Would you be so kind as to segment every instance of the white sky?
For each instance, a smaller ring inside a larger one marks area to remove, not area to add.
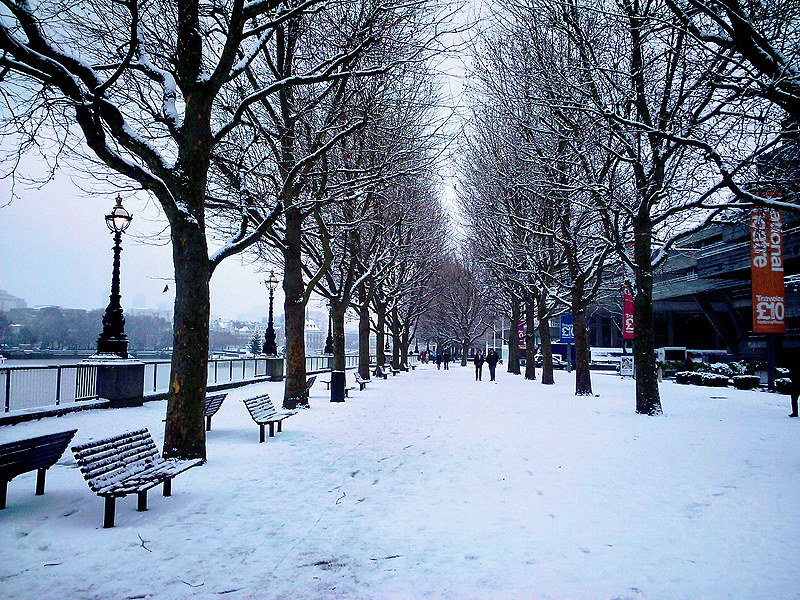
[[[11,181],[0,179],[0,288],[26,301],[28,306],[57,305],[67,308],[104,308],[108,302],[112,262],[112,235],[105,226],[104,217],[114,205],[115,192],[88,194],[71,179],[70,167],[62,167],[55,179],[39,189],[17,185],[15,191],[18,198],[11,199]],[[171,309],[174,301],[173,267],[168,235],[164,234],[166,220],[155,201],[145,193],[134,194],[122,192],[123,204],[135,217],[123,240],[121,288],[123,309],[138,308]],[[260,320],[267,313],[268,297],[263,281],[267,278],[246,257],[236,256],[223,262],[212,277],[211,286],[212,315],[230,319]],[[444,91],[463,113],[463,91],[464,67],[468,59],[466,46],[460,44],[471,32],[449,35],[445,42],[457,50],[445,58],[437,68],[442,71]],[[448,167],[442,174],[444,181],[442,192],[446,206],[452,211],[455,207],[454,172]],[[473,20],[479,2],[475,1],[454,18],[457,22]],[[282,312],[283,295],[280,286],[276,293],[276,313]],[[39,170],[38,165],[32,164],[28,169]],[[455,118],[451,124],[454,130],[458,125]],[[169,292],[161,292],[169,284]]]
[[[69,308],[104,308],[109,301],[113,238],[105,224],[104,216],[114,205],[115,194],[88,196],[71,181],[63,169],[54,180],[40,189],[16,187],[18,197],[10,201],[10,182],[0,180],[0,288],[26,301],[29,306],[58,305]],[[156,308],[171,309],[174,301],[174,290],[171,248],[163,232],[165,218],[145,194],[134,195],[123,193],[123,204],[135,217],[123,237],[123,250],[121,260],[121,291],[123,308]],[[241,257],[231,257],[216,270],[211,282],[212,314],[226,318],[242,318],[258,320],[267,312],[267,292],[263,282],[267,278]],[[279,313],[283,299],[279,289],[276,298]],[[163,294],[164,286],[169,285],[170,290]]]

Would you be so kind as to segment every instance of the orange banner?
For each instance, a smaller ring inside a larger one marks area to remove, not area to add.
[[[782,233],[782,223],[780,211],[773,209],[754,208],[751,213],[750,223],[751,235],[751,267],[753,318],[753,333],[786,333],[784,275]]]

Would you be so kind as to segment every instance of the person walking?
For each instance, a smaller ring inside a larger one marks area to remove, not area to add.
[[[796,358],[789,367],[789,375],[791,383],[790,389],[792,413],[788,417],[798,418],[798,398],[800,395],[800,363]]]
[[[441,369],[442,356],[439,352],[435,353],[435,362],[437,367],[437,371]]]
[[[473,362],[475,366],[475,373],[476,381],[481,381],[482,377],[482,367],[485,359],[480,348],[476,353],[474,357]]]
[[[499,360],[499,357],[495,349],[491,349],[488,354],[486,358],[486,362],[488,365],[490,376],[490,381],[496,382],[495,376],[496,374],[496,366]]]
[[[450,355],[449,350],[445,350],[443,354],[443,358],[442,358],[445,370],[449,370]]]

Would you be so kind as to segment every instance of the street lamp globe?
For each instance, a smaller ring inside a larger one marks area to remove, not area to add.
[[[119,194],[116,199],[116,204],[111,213],[105,216],[106,223],[109,230],[115,233],[121,233],[127,229],[133,217],[122,205],[122,199]]]

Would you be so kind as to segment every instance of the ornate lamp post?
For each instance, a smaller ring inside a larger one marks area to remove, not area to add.
[[[328,329],[326,341],[325,343],[324,354],[333,354],[332,324],[332,316],[330,300],[329,302],[328,300],[327,305],[329,316]]]
[[[111,213],[105,216],[106,223],[109,229],[114,235],[114,254],[110,300],[103,317],[103,329],[97,341],[99,354],[115,354],[123,358],[128,358],[128,341],[124,330],[125,320],[120,302],[120,268],[121,238],[122,232],[127,229],[132,219],[131,215],[122,205],[121,195],[116,197],[116,204]]]
[[[265,332],[263,351],[265,355],[272,356],[277,355],[276,336],[273,321],[273,304],[274,292],[279,282],[276,278],[273,270],[271,270],[269,279],[265,281],[269,291],[269,308],[268,325]]]

